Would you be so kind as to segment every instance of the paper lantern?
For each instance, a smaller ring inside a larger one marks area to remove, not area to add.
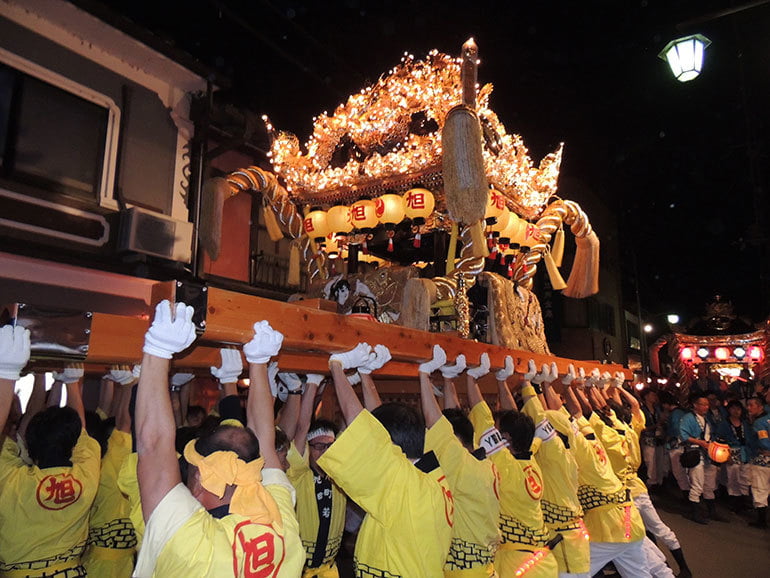
[[[729,356],[729,350],[725,347],[719,347],[717,348],[716,348],[714,353],[716,358],[719,360],[726,360]]]
[[[353,229],[353,225],[351,220],[350,207],[343,205],[338,205],[330,208],[327,213],[327,222],[330,232],[345,235]]]
[[[681,350],[680,355],[681,359],[687,361],[689,361],[693,359],[693,351],[690,347],[686,347]]]
[[[521,220],[522,224],[515,235],[511,237],[511,242],[519,243],[523,247],[525,246],[530,247],[540,242],[540,231],[534,224]]]
[[[316,241],[321,242],[330,233],[327,220],[327,213],[319,207],[314,207],[305,217],[303,221],[303,226],[307,235]]]
[[[326,236],[325,243],[325,250],[330,260],[338,258],[339,254],[339,242],[336,234],[333,232]]]
[[[433,194],[429,190],[421,188],[414,188],[406,192],[404,196],[405,214],[418,226],[424,224],[426,219],[432,214],[435,204],[435,200]]]
[[[386,225],[393,225],[397,224],[403,220],[405,216],[404,200],[401,196],[394,194],[386,194],[375,199],[376,215],[380,223]]]
[[[387,252],[394,252],[393,238],[394,236],[395,225],[403,220],[405,216],[404,200],[401,196],[394,194],[386,194],[375,199],[376,215],[380,223],[384,224],[388,240]]]
[[[514,213],[509,211],[509,216],[508,221],[504,229],[500,233],[500,243],[510,244],[515,236],[517,236],[519,229],[524,226],[526,222],[521,219]]]
[[[378,221],[376,214],[376,207],[374,201],[367,199],[356,201],[350,208],[351,221],[354,228],[361,230],[366,230],[374,228],[377,225]]]
[[[487,225],[494,225],[497,220],[506,208],[505,198],[501,193],[491,188],[488,193],[484,218],[485,218]]]
[[[751,346],[749,349],[749,355],[752,360],[760,360],[762,357],[762,350],[757,346]]]
[[[730,457],[730,449],[728,445],[720,442],[712,441],[708,445],[708,455],[711,460],[716,463],[725,463]]]
[[[502,233],[506,228],[510,221],[512,216],[515,217],[505,206],[500,215],[497,216],[496,221],[490,228],[494,232],[499,233],[502,238]]]

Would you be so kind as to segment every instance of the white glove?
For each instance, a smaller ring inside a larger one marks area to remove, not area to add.
[[[309,384],[314,384],[317,386],[321,384],[325,376],[321,374],[306,374],[306,382],[309,386]]]
[[[528,371],[524,374],[523,379],[531,383],[534,379],[537,374],[536,364],[534,360],[530,359],[528,362]]]
[[[540,384],[547,380],[550,373],[550,367],[546,364],[542,364],[541,371],[535,374],[531,381],[534,384]]]
[[[455,363],[451,365],[447,364],[440,368],[441,373],[444,378],[451,379],[455,378],[465,371],[466,367],[466,359],[464,355],[460,354],[455,358]]]
[[[583,367],[580,367],[578,371],[578,381],[583,384],[584,387],[591,387],[592,384],[590,380],[586,378],[586,376],[585,371]]]
[[[601,376],[600,371],[596,368],[594,368],[588,378],[589,385],[594,386],[598,386],[600,382]]]
[[[623,384],[625,381],[625,375],[621,372],[616,372],[612,380],[612,384],[613,386],[618,388],[622,388]]]
[[[134,376],[132,371],[127,369],[121,369],[121,366],[115,366],[110,369],[108,376],[110,380],[121,385],[128,385],[134,382],[136,378]]]
[[[433,348],[433,355],[432,359],[419,365],[418,371],[421,373],[425,373],[430,374],[434,371],[445,365],[447,360],[445,351],[436,343]]]
[[[132,371],[134,378],[139,379],[141,372],[141,364],[137,364],[133,366]]]
[[[277,377],[279,370],[277,362],[270,362],[267,367],[268,382],[270,386],[272,397],[280,397],[281,393],[284,398],[284,402],[288,391],[284,384],[278,381]]]
[[[563,379],[562,377],[562,382],[564,385],[568,385],[572,383],[577,377],[574,366],[573,364],[569,364],[567,373]]]
[[[515,371],[513,360],[511,356],[507,355],[505,358],[505,367],[499,370],[495,373],[496,380],[503,382],[513,375]]]
[[[221,361],[221,367],[210,366],[211,374],[223,384],[228,383],[236,383],[243,370],[243,365],[241,355],[239,351],[235,349],[222,348],[220,351]]]
[[[554,383],[558,378],[559,373],[557,365],[554,361],[550,365],[549,372],[547,380],[548,383]]]
[[[598,384],[601,389],[607,389],[608,385],[609,385],[611,380],[612,380],[612,375],[608,372],[603,372],[600,377]]]
[[[59,381],[65,384],[69,384],[74,383],[82,379],[84,375],[83,364],[73,364],[73,365],[65,367],[62,372],[53,372],[53,378],[57,381]]]
[[[288,392],[303,392],[304,389],[301,378],[295,373],[283,372],[278,373],[278,377],[283,384],[287,387]]]
[[[169,300],[162,300],[156,307],[155,316],[152,323],[145,336],[145,341],[143,351],[148,354],[165,359],[170,359],[176,353],[180,352],[189,347],[196,337],[195,327],[192,321],[193,308],[180,302],[176,304],[173,316]]]
[[[359,343],[356,347],[348,351],[334,354],[329,357],[329,364],[336,361],[340,363],[343,369],[358,368],[371,363],[375,360],[376,356],[371,347],[368,343]]]
[[[476,367],[467,370],[467,374],[475,379],[479,379],[489,373],[490,367],[491,367],[490,362],[489,356],[486,352],[481,355],[480,360],[480,365]]]
[[[254,324],[254,337],[247,343],[243,347],[243,351],[246,358],[249,363],[268,363],[271,357],[275,356],[280,351],[284,336],[278,331],[273,329],[270,325],[268,321],[264,320]]]
[[[358,372],[362,374],[369,374],[385,365],[392,358],[389,350],[385,345],[379,344],[374,347],[374,352],[375,356],[372,361],[359,367]]]
[[[21,326],[4,325],[0,330],[0,378],[14,381],[19,379],[21,372],[29,360],[31,351],[29,330]]]
[[[170,383],[172,391],[179,391],[183,385],[188,383],[195,378],[195,375],[191,373],[180,373],[182,372],[174,374],[171,378]]]

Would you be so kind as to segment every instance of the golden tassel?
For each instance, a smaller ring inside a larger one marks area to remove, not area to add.
[[[554,290],[559,291],[565,289],[567,285],[560,273],[550,250],[546,249],[543,254],[543,258],[545,262],[546,268],[551,285]]]
[[[489,254],[483,226],[483,220],[479,220],[469,226],[471,238],[470,254],[463,256],[474,257],[479,257],[486,258]]]
[[[300,254],[299,241],[297,240],[293,240],[290,245],[289,266],[287,279],[287,283],[289,286],[296,287],[300,286]]]
[[[445,275],[449,275],[454,270],[455,264],[457,243],[459,231],[457,222],[456,221],[452,223],[448,248],[446,263],[446,268]]]
[[[263,208],[264,219],[266,228],[271,241],[276,242],[284,238],[283,233],[280,228],[275,215],[270,204],[268,202]]]
[[[575,258],[570,275],[563,293],[566,297],[583,298],[598,293],[599,289],[599,273],[600,243],[597,235],[593,231],[586,236],[576,238],[577,248]]]
[[[556,266],[561,267],[563,260],[564,247],[565,239],[565,235],[563,225],[560,225],[555,235],[552,250],[552,254],[553,260]]]

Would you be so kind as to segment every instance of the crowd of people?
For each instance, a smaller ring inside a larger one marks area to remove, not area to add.
[[[221,349],[221,365],[210,369],[223,391],[214,415],[188,404],[191,374],[170,374],[170,359],[196,340],[191,307],[161,301],[145,337],[142,362],[134,367],[115,366],[102,380],[97,412],[85,412],[82,396],[83,366],[65,367],[48,393],[39,375],[24,413],[13,388],[30,359],[29,331],[9,325],[0,329],[0,577],[156,577],[209,576],[333,578],[340,575],[336,560],[350,541],[356,577],[591,577],[611,563],[623,577],[675,576],[658,545],[666,545],[676,562],[678,576],[691,576],[681,545],[657,513],[647,491],[662,483],[668,462],[692,505],[692,519],[705,522],[702,502],[711,517],[717,468],[709,458],[710,440],[720,434],[730,443],[731,461],[722,468],[731,496],[742,497],[750,487],[758,515],[765,516],[770,468],[770,420],[762,399],[747,398],[748,422],[741,402],[713,408],[708,398],[696,392],[690,410],[651,390],[638,399],[621,374],[569,372],[559,375],[555,363],[538,368],[532,360],[525,374],[516,376],[511,356],[494,373],[498,390],[495,402],[484,398],[477,381],[493,370],[486,354],[471,368],[462,354],[451,361],[437,344],[430,360],[415,366],[420,404],[381,401],[372,373],[391,361],[388,346],[363,344],[329,357],[329,375],[281,373],[275,361],[284,336],[265,321],[255,322],[253,338],[241,348]],[[327,384],[334,389],[340,420],[318,418],[318,402]],[[238,393],[245,356],[249,381],[246,395]],[[647,484],[637,474],[646,462]],[[61,390],[66,390],[66,407],[61,407]]]

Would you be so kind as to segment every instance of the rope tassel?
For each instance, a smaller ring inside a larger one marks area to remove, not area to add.
[[[576,238],[577,248],[575,258],[570,275],[563,293],[566,297],[582,298],[599,293],[599,271],[600,245],[599,238],[592,230],[587,236]]]

